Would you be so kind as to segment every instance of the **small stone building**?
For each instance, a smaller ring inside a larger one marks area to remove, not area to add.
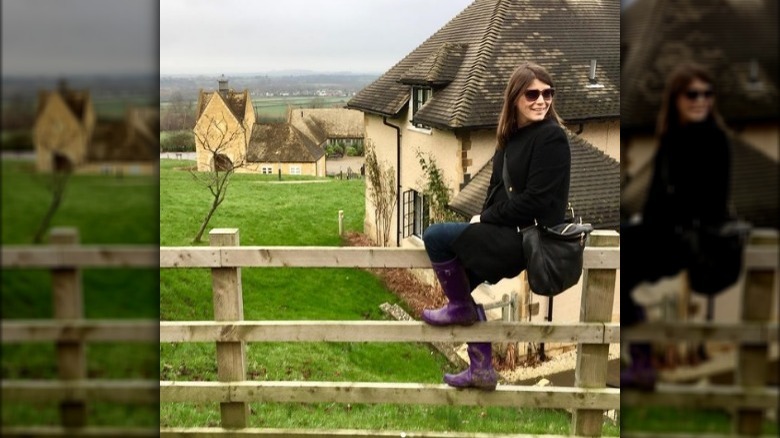
[[[415,248],[425,246],[421,238],[428,224],[428,197],[424,190],[425,173],[420,164],[420,156],[434,159],[451,194],[450,208],[466,218],[478,212],[484,199],[491,171],[490,163],[495,150],[497,121],[503,102],[503,91],[514,69],[523,61],[531,61],[548,68],[555,82],[557,111],[565,121],[572,150],[572,169],[570,199],[576,214],[597,228],[614,230],[619,226],[620,94],[620,6],[618,1],[582,0],[476,0],[348,102],[348,107],[364,112],[366,139],[375,149],[378,161],[395,170],[398,189],[396,207],[390,225],[390,245]],[[542,321],[553,308],[551,301],[528,293],[519,277],[504,280],[488,288],[480,287],[474,296],[482,302],[496,301],[505,293],[519,292],[524,303],[539,302],[542,308],[536,315],[525,315],[530,321]],[[558,321],[578,320],[582,285],[578,285],[555,299],[553,320]],[[375,235],[375,208],[367,195],[364,229],[367,236]],[[615,292],[612,310],[612,320],[619,320],[620,293]],[[619,292],[619,273],[615,290]]]
[[[345,109],[289,109],[286,123],[262,124],[256,122],[256,115],[249,91],[237,92],[228,87],[228,81],[223,77],[219,82],[219,89],[215,91],[200,91],[197,107],[197,116],[195,128],[197,166],[199,171],[207,171],[217,166],[235,166],[237,171],[276,174],[326,176],[324,147],[329,143],[362,144],[363,136],[362,113]]]
[[[71,90],[63,81],[57,90],[39,92],[36,119],[33,128],[33,140],[36,156],[36,169],[41,172],[67,170],[84,173],[139,174],[151,174],[155,172],[159,142],[159,111],[155,108],[128,108],[122,120],[98,120],[90,93],[86,90]]]

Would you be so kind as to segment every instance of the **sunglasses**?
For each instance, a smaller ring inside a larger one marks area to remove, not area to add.
[[[688,90],[684,92],[684,96],[688,99],[694,101],[701,97],[708,99],[714,97],[714,91],[710,89],[708,90],[702,90],[704,91],[696,90]]]
[[[551,101],[556,91],[552,88],[549,88],[544,90],[537,90],[533,89],[525,91],[524,95],[526,99],[530,102],[536,101],[539,97],[541,95],[545,101]]]

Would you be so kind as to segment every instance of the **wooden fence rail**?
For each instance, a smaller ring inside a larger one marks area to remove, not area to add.
[[[423,249],[239,246],[237,229],[217,229],[210,232],[210,247],[165,247],[159,249],[159,268],[211,268],[215,321],[134,321],[86,320],[83,316],[79,268],[157,267],[158,249],[127,246],[77,246],[77,237],[54,238],[55,245],[47,247],[16,246],[2,248],[2,269],[52,269],[55,300],[59,312],[52,321],[4,320],[2,343],[56,342],[59,351],[60,381],[11,380],[2,382],[2,400],[61,401],[63,427],[25,428],[2,426],[3,436],[153,436],[145,429],[87,427],[85,404],[94,399],[140,403],[175,402],[220,402],[221,428],[160,428],[160,436],[400,436],[394,431],[263,429],[248,428],[248,402],[412,403],[442,405],[521,406],[573,410],[571,436],[601,436],[604,410],[619,409],[623,405],[657,405],[735,409],[734,433],[754,436],[766,409],[777,408],[778,390],[765,386],[768,343],[778,343],[778,323],[769,321],[778,257],[776,233],[760,233],[746,252],[742,324],[699,323],[644,325],[623,333],[623,340],[721,340],[739,343],[738,384],[730,387],[696,387],[662,384],[653,395],[630,392],[606,387],[606,367],[609,344],[621,342],[620,325],[610,322],[616,273],[620,266],[618,234],[611,232],[593,232],[585,252],[580,323],[544,323],[490,322],[467,327],[433,327],[416,321],[243,321],[241,269],[269,267],[429,268],[430,263]],[[493,392],[459,390],[443,385],[359,382],[263,382],[246,380],[245,342],[320,342],[501,342],[520,341],[577,343],[575,387],[531,387],[501,385]],[[217,348],[218,382],[107,381],[84,378],[83,348],[86,342],[131,342],[158,341],[163,342],[216,342]],[[410,432],[406,436],[463,436],[437,432]],[[70,231],[57,230],[53,235],[75,235]],[[469,434],[482,437],[503,435]]]
[[[220,402],[222,428],[193,428],[161,429],[162,436],[218,436],[227,430],[243,434],[264,434],[264,429],[248,429],[248,402],[281,402],[314,403],[322,402],[502,406],[527,406],[556,409],[570,409],[574,411],[571,433],[576,436],[600,436],[605,411],[619,409],[619,389],[606,388],[606,367],[609,343],[619,343],[620,325],[610,322],[616,273],[620,265],[618,233],[598,231],[592,234],[585,252],[581,322],[562,324],[531,324],[500,322],[477,324],[471,327],[433,327],[418,321],[243,321],[241,268],[285,267],[299,268],[430,268],[430,261],[423,249],[359,247],[240,247],[237,229],[216,229],[210,233],[211,247],[165,247],[160,249],[160,267],[164,269],[191,268],[208,268],[212,269],[215,321],[161,321],[160,342],[217,342],[218,382],[186,381],[160,381],[160,402]],[[461,390],[438,384],[356,382],[261,382],[246,380],[244,349],[246,342],[320,342],[383,342],[548,341],[576,343],[582,348],[575,387],[533,387],[501,385],[493,392]],[[318,436],[373,436],[364,431],[339,430],[314,433]],[[274,435],[298,436],[299,431],[274,429]],[[408,434],[408,436],[445,436],[432,432]]]
[[[88,404],[97,401],[140,404],[159,404],[159,382],[152,380],[103,380],[87,378],[86,344],[90,342],[135,342],[158,343],[159,322],[143,320],[85,320],[81,275],[81,268],[157,268],[158,248],[121,245],[111,246],[78,246],[78,231],[72,228],[55,228],[51,230],[50,246],[19,246],[3,247],[1,261],[3,270],[20,269],[45,269],[51,271],[54,320],[3,320],[1,330],[3,344],[39,342],[54,342],[56,346],[58,380],[4,380],[0,383],[3,405],[8,406],[13,402],[58,403],[61,427],[27,427],[2,425],[0,435],[13,437],[66,436],[92,436],[111,437],[156,436],[160,430],[154,429],[123,427],[91,427],[87,422]]]
[[[718,408],[733,412],[732,434],[742,436],[757,436],[761,434],[764,415],[768,409],[778,410],[778,387],[767,387],[769,346],[778,342],[778,321],[772,322],[772,310],[779,304],[773,300],[777,294],[778,246],[778,230],[755,230],[745,254],[744,288],[742,292],[740,322],[731,324],[715,323],[647,323],[625,330],[622,335],[622,340],[641,341],[675,341],[684,340],[701,342],[710,340],[729,341],[737,345],[737,357],[734,366],[736,381],[732,386],[708,386],[704,387],[660,384],[653,392],[622,391],[621,404],[625,406],[667,406],[685,408]],[[632,432],[631,436],[641,436]]]

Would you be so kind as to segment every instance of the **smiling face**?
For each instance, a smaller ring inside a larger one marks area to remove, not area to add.
[[[712,85],[698,78],[694,78],[685,89],[676,97],[676,104],[681,124],[696,123],[706,120],[712,109],[714,101],[714,97]]]
[[[525,91],[519,95],[516,101],[516,105],[518,113],[518,127],[522,127],[534,122],[542,121],[548,113],[553,98],[550,91],[544,92],[552,87],[545,83],[538,79],[534,79]],[[530,101],[526,94],[537,94],[537,98]],[[547,93],[547,98],[544,97]],[[536,91],[539,93],[532,93]]]

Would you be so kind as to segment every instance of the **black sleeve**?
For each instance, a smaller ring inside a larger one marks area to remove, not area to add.
[[[496,187],[501,181],[501,167],[503,163],[503,155],[497,151],[494,155],[492,161],[492,173],[490,178],[489,185],[485,194],[485,200],[483,203],[483,210],[490,199],[490,195]]]
[[[699,179],[700,186],[698,192],[698,209],[702,222],[711,222],[718,223],[726,219],[728,215],[728,204],[730,188],[731,158],[729,141],[725,133],[718,132],[719,135],[714,136],[710,157],[705,165],[703,178]]]
[[[525,188],[510,199],[493,204],[482,213],[480,218],[481,222],[513,226],[532,223],[535,218],[548,217],[556,213],[548,211],[561,203],[554,198],[567,195],[571,158],[571,151],[564,131],[558,125],[553,125],[541,132],[532,141],[528,176]],[[511,158],[508,163],[510,176],[513,174],[513,167],[523,163],[513,163]]]

